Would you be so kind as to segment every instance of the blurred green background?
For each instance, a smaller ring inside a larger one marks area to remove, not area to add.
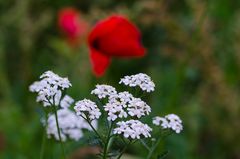
[[[168,159],[240,159],[240,1],[236,0],[115,0],[60,0],[56,1],[42,0],[0,0],[0,142],[0,159],[30,159],[39,158],[40,148],[43,129],[40,122],[41,112],[41,106],[35,102],[35,96],[28,91],[28,87],[33,81],[37,80],[40,74],[47,70],[52,70],[62,76],[68,76],[74,86],[67,92],[77,100],[90,96],[90,90],[98,83],[105,83],[117,86],[120,77],[141,72],[149,74],[156,84],[156,91],[150,95],[148,102],[154,111],[151,115],[165,115],[169,113],[176,113],[182,118],[184,125],[184,131],[179,135],[174,135],[165,140],[166,147],[169,151]],[[139,27],[142,33],[143,44],[148,50],[148,55],[141,59],[115,59],[105,75],[100,78],[96,78],[91,71],[86,41],[82,41],[79,47],[70,47],[57,27],[57,11],[67,6],[76,7],[81,13],[81,17],[87,21],[92,26],[99,20],[113,13],[118,13],[126,15]],[[48,141],[46,153],[49,158],[57,158],[59,147],[53,140]],[[144,156],[145,152],[141,151],[142,147],[138,145],[132,147],[127,151],[134,156]],[[69,154],[77,151],[85,142],[76,143],[67,142]],[[160,145],[159,152],[164,150]]]

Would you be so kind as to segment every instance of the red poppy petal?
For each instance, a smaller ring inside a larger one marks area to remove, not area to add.
[[[110,57],[103,54],[94,49],[91,49],[90,52],[90,56],[93,69],[94,72],[97,77],[99,77],[103,75],[108,67],[110,63]]]
[[[94,40],[106,34],[107,34],[113,30],[114,30],[115,27],[117,27],[118,23],[115,22],[111,20],[114,17],[111,17],[106,20],[101,21],[97,23],[91,32],[89,36],[89,42],[90,44],[94,42]]]
[[[117,33],[113,36],[107,36],[100,38],[102,39],[98,41],[98,48],[100,48],[101,52],[103,52],[107,55],[111,56],[124,57],[140,57],[144,55],[145,53],[145,49],[141,44],[140,40],[137,39],[133,37],[129,36],[128,31],[127,31],[119,29],[119,33]]]
[[[145,48],[142,46],[140,41],[141,37],[140,32],[136,26],[134,25],[124,17],[119,15],[114,15],[98,23],[97,24],[89,36],[89,46],[92,47],[105,54],[111,56],[125,57],[142,56],[145,54]]]

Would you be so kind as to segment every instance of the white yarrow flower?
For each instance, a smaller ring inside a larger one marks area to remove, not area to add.
[[[143,123],[137,120],[131,120],[127,121],[121,121],[116,124],[117,126],[113,131],[114,134],[122,134],[125,138],[138,139],[142,138],[142,137],[146,138],[151,137],[150,131],[151,133],[152,129],[146,124],[143,124]]]
[[[127,118],[127,108],[130,102],[133,98],[132,94],[129,94],[131,93],[124,91],[126,92],[122,92],[114,94],[109,97],[109,99],[108,104],[107,102],[105,106],[104,104],[104,110],[108,112],[108,119],[109,121],[113,121],[117,119],[118,118]]]
[[[32,92],[34,92],[38,93],[37,100],[37,102],[43,102],[43,105],[46,106],[55,105],[59,105],[62,94],[62,91],[71,86],[71,84],[67,78],[63,78],[59,76],[51,71],[47,71],[41,75],[40,78],[42,80],[34,82],[31,86],[30,84],[29,90]]]
[[[134,97],[133,96],[133,95],[126,91],[118,93],[118,96],[117,96],[124,105],[123,106],[123,107],[127,107],[127,104],[131,101],[132,101]]]
[[[156,116],[158,117],[153,118],[153,124],[159,126],[159,125],[165,129],[168,128],[168,122],[165,118],[161,117]]]
[[[96,103],[92,102],[91,100],[85,99],[80,101],[79,101],[75,104],[74,108],[77,114],[78,115],[82,116],[87,117],[92,120],[97,119],[99,118],[101,114],[100,110],[97,106]]]
[[[127,118],[128,114],[129,115],[133,117],[135,116],[139,118],[143,116],[147,115],[151,112],[151,108],[143,101],[139,98],[132,97],[134,96],[128,92],[124,91],[109,97],[109,100],[107,104],[105,105],[104,106],[104,110],[108,112],[108,119],[109,121],[113,121],[117,119],[118,118]]]
[[[129,103],[127,110],[128,110],[128,114],[131,116],[137,116],[139,118],[146,115],[150,115],[149,114],[151,111],[151,109],[149,105],[148,105],[143,101],[139,98],[133,98]]]
[[[57,86],[61,89],[63,90],[70,87],[71,85],[70,80],[69,82],[68,78],[64,77],[66,78],[63,78],[56,74],[51,71],[47,71],[41,75],[40,78],[40,79],[44,80],[49,84],[53,85],[54,86],[56,85]]]
[[[139,73],[139,74],[129,76],[125,76],[123,79],[122,77],[119,83],[121,84],[122,83],[128,86],[133,87],[139,86],[143,91],[150,92],[154,91],[155,85],[154,83],[149,76],[143,73]]]
[[[169,125],[168,123],[168,127],[175,131],[177,133],[179,133],[183,130],[182,121],[177,115],[173,114],[168,114],[170,115],[166,115],[165,117],[168,121]]]
[[[119,101],[115,100],[113,101],[112,99],[112,101],[108,103],[104,106],[104,109],[107,113],[108,111],[108,118],[106,118],[110,121],[113,121],[117,119],[118,117],[121,118],[126,118],[127,116],[127,114],[123,108],[123,107]]]
[[[167,115],[163,118],[164,117],[158,117],[158,116],[154,118],[153,119],[153,124],[158,126],[160,125],[163,129],[167,129],[167,128],[171,129],[177,133],[179,133],[183,130],[182,121],[177,115],[173,114],[169,114]]]
[[[109,85],[96,85],[96,88],[90,92],[92,93],[90,94],[93,94],[97,96],[98,96],[99,99],[105,98],[111,96],[115,95],[117,93],[115,88]]]

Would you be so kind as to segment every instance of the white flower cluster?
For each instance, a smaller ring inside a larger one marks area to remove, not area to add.
[[[93,90],[92,90],[91,94],[93,94],[97,95],[99,99],[105,98],[111,96],[115,95],[117,93],[115,88],[109,85],[96,85],[96,88]]]
[[[171,129],[177,133],[179,133],[183,130],[182,121],[177,115],[173,114],[169,114],[164,117],[158,117],[160,116],[154,117],[153,122],[153,124],[158,126],[160,125],[163,129],[167,129],[167,128]]]
[[[117,123],[117,126],[113,131],[114,134],[124,134],[122,135],[126,138],[136,139],[140,139],[142,135],[143,136],[146,138],[151,137],[150,132],[153,130],[146,124],[144,124],[138,120],[131,120],[127,121],[121,121]]]
[[[127,109],[128,110],[128,114],[131,116],[137,116],[139,118],[146,115],[150,115],[149,114],[151,111],[151,109],[149,105],[148,105],[143,101],[139,98],[133,98],[132,102],[131,100]]]
[[[64,142],[68,138],[78,141],[83,135],[82,129],[92,130],[90,124],[85,119],[89,120],[95,129],[97,125],[96,119],[100,118],[101,114],[100,110],[94,101],[84,99],[76,102],[74,108],[76,114],[68,108],[75,102],[70,96],[66,95],[63,97],[62,91],[70,87],[71,84],[67,78],[63,78],[59,76],[51,71],[47,71],[40,76],[40,80],[33,83],[29,88],[31,92],[38,92],[37,101],[42,102],[44,106],[49,106],[53,105],[60,106],[57,112],[60,130],[60,136]],[[103,107],[104,111],[106,111],[108,115],[107,119],[110,121],[114,121],[118,119],[122,119],[116,123],[116,126],[113,130],[113,134],[118,134],[130,139],[139,139],[143,137],[147,138],[151,136],[150,132],[153,130],[148,125],[143,123],[139,120],[135,120],[147,115],[151,112],[150,106],[140,98],[136,98],[130,93],[126,91],[118,93],[115,88],[109,85],[104,84],[102,85],[96,85],[96,88],[90,92],[95,95],[100,99],[107,98],[108,100]],[[140,87],[141,90],[148,92],[154,91],[155,85],[149,76],[140,72],[139,74],[128,76],[121,78],[119,83],[132,87]],[[163,117],[156,116],[153,120],[153,124],[159,126],[159,125],[164,129],[170,129],[178,133],[179,133],[183,130],[182,121],[176,114],[170,114]],[[59,138],[55,114],[49,114],[46,122],[44,123],[47,129],[47,133],[49,137],[54,136],[58,141]],[[127,121],[123,121],[124,117]]]
[[[74,108],[77,114],[77,115],[85,117],[87,116],[88,117],[92,120],[97,119],[99,118],[101,114],[100,110],[97,106],[96,103],[92,102],[93,101],[86,99],[84,99],[79,101],[75,104]]]
[[[135,116],[139,118],[145,115],[147,115],[151,112],[151,108],[143,101],[139,98],[132,97],[134,96],[128,92],[124,91],[126,92],[121,92],[113,96],[111,96],[108,102],[104,107],[104,110],[108,112],[108,118],[109,122],[110,120],[114,121],[115,120],[119,117],[120,118],[127,118],[128,114],[129,115],[133,117]]]
[[[162,117],[157,116],[153,118],[153,124],[159,126],[159,125],[164,129],[168,128],[168,121],[163,117]]]
[[[129,117],[133,117],[140,118],[143,116],[148,115],[151,111],[151,107],[139,98],[135,98],[132,94],[126,91],[118,93],[114,87],[107,85],[97,85],[95,89],[90,93],[97,95],[99,99],[108,98],[108,102],[103,106],[108,115],[107,119],[110,121],[115,121],[115,120]],[[123,134],[126,138],[130,137],[133,139],[143,137],[151,137],[150,132],[152,129],[146,124],[141,123],[139,120],[129,120],[127,121],[121,121],[117,123],[117,128],[114,129],[114,134]],[[121,79],[120,83],[124,82],[123,83],[132,87],[135,86],[140,86],[141,89],[148,92],[153,91],[155,86],[154,84],[148,76],[144,74],[138,74],[131,76],[126,76],[122,79]],[[86,110],[85,106],[83,109]]]
[[[37,102],[43,102],[43,105],[46,106],[55,105],[59,105],[60,100],[62,95],[62,90],[66,90],[65,89],[70,87],[71,85],[71,84],[68,79],[69,78],[63,78],[59,76],[51,71],[47,71],[41,75],[40,78],[42,80],[34,82],[29,88],[31,92],[36,92],[38,93]]]
[[[84,136],[83,135],[82,129],[85,129],[92,130],[90,126],[88,124],[83,118],[76,115],[75,113],[68,109],[64,108],[65,109],[60,109],[57,111],[60,133],[62,141],[66,141],[67,139],[67,137],[77,141]],[[59,137],[57,128],[56,119],[54,114],[50,114],[49,116],[46,124],[47,128],[47,132],[49,139],[52,135],[56,140],[60,140]],[[97,123],[96,121],[92,121],[93,126],[96,127],[97,127]]]
[[[139,74],[129,76],[125,76],[125,77],[121,79],[119,83],[121,84],[122,83],[128,86],[133,87],[139,86],[143,91],[150,92],[154,91],[155,85],[154,83],[149,76],[143,73],[139,73]]]
[[[47,71],[40,76],[40,80],[33,83],[29,88],[31,92],[37,92],[38,94],[37,98],[37,102],[42,102],[44,106],[52,106],[50,105],[60,106],[57,112],[61,138],[64,142],[68,138],[75,140],[79,140],[83,135],[82,129],[92,130],[90,126],[87,121],[73,112],[69,108],[74,102],[73,98],[67,95],[63,96],[62,90],[63,91],[71,86],[71,84],[68,78],[63,78],[59,76],[51,71]],[[60,140],[57,127],[56,118],[55,114],[49,113],[47,121],[43,121],[47,131],[48,137],[54,137],[58,140]],[[99,109],[93,109],[98,107],[90,102],[86,102],[86,107],[84,112],[89,111],[90,116],[93,127],[97,127],[97,123],[95,119],[99,118],[100,114]],[[84,107],[79,109],[84,110]]]
[[[127,107],[129,103],[134,97],[130,93],[125,91],[126,92],[123,92],[117,93],[109,97],[109,99],[108,104],[107,102],[105,106],[104,104],[104,110],[108,112],[108,118],[109,122],[111,120],[113,121],[117,119],[117,117],[122,118],[126,118],[128,116],[126,110],[125,110]]]

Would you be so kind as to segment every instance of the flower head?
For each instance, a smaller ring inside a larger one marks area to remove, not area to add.
[[[110,121],[113,121],[117,119],[118,117],[121,118],[125,118],[127,117],[127,113],[124,109],[124,106],[125,104],[119,100],[117,99],[119,98],[111,98],[107,104],[105,106],[104,104],[104,109],[107,113],[108,111],[108,118],[106,118]]]
[[[42,80],[34,82],[31,86],[30,84],[29,90],[32,92],[37,92],[38,94],[37,98],[37,102],[43,102],[44,106],[57,105],[59,105],[60,99],[62,95],[62,91],[70,87],[71,85],[71,84],[68,79],[69,78],[63,78],[59,76],[51,71],[47,71],[41,75],[40,78]]]
[[[175,131],[177,133],[179,133],[183,130],[182,121],[177,115],[173,114],[170,114],[164,117],[168,120],[168,127]]]
[[[96,85],[96,88],[95,89],[91,91],[91,94],[97,95],[99,99],[100,99],[116,95],[117,93],[116,89],[113,87],[109,85]]]
[[[150,92],[154,91],[155,85],[154,83],[149,76],[143,73],[139,73],[139,74],[129,76],[125,76],[125,77],[121,79],[119,83],[121,84],[122,83],[127,86],[134,87],[139,86],[143,91]]]
[[[89,44],[91,61],[93,66],[93,70],[96,75],[99,76],[103,75],[110,63],[111,57],[139,57],[145,55],[145,50],[140,41],[141,37],[139,30],[129,20],[122,16],[117,15],[113,15],[97,23],[91,32],[88,40]]]
[[[139,118],[143,116],[147,115],[151,112],[151,108],[143,101],[139,98],[132,97],[134,96],[128,92],[124,91],[113,95],[114,96],[110,96],[108,102],[104,106],[104,110],[108,112],[108,120],[114,121],[115,120],[118,118],[127,118],[129,114],[132,118],[133,117],[135,116]]]
[[[168,128],[168,123],[167,119],[166,119],[162,117],[157,117],[159,116],[153,118],[153,124],[159,126],[159,125],[163,128],[165,129]]]
[[[131,116],[135,116],[139,118],[143,116],[148,115],[151,111],[151,109],[149,105],[148,105],[143,101],[139,98],[132,98],[134,99],[130,101],[127,109],[128,110],[128,114]]]
[[[171,129],[177,133],[179,133],[183,130],[182,121],[177,115],[173,114],[169,114],[167,115],[163,118],[164,117],[158,117],[158,116],[154,118],[153,119],[153,124],[158,126],[160,125],[163,129],[167,129],[167,128]]]
[[[66,141],[68,137],[69,138],[77,141],[83,136],[82,128],[83,129],[93,130],[91,128],[86,121],[82,118],[76,115],[75,113],[68,109],[60,109],[57,111],[59,126],[60,130],[60,134],[62,141]],[[53,137],[57,140],[60,140],[59,137],[57,128],[56,119],[54,114],[50,114],[47,120],[46,126],[48,137],[55,136]],[[92,122],[95,128],[97,126],[97,122],[95,121]]]
[[[125,138],[138,139],[142,138],[142,137],[146,138],[151,137],[151,136],[150,132],[153,130],[146,124],[144,124],[137,120],[130,120],[128,121],[121,121],[117,123],[117,126],[113,131],[114,134],[122,134]]]
[[[74,107],[75,111],[76,111],[77,115],[81,116],[86,117],[92,120],[97,119],[99,118],[101,114],[100,110],[97,106],[96,103],[92,102],[92,101],[87,99],[83,99],[83,100],[77,102]]]
[[[108,119],[109,121],[113,121],[117,119],[118,118],[127,118],[128,115],[127,112],[126,108],[133,97],[131,93],[124,91],[126,92],[121,92],[113,95],[109,97],[109,99],[108,103],[104,106],[104,110],[108,112]]]

